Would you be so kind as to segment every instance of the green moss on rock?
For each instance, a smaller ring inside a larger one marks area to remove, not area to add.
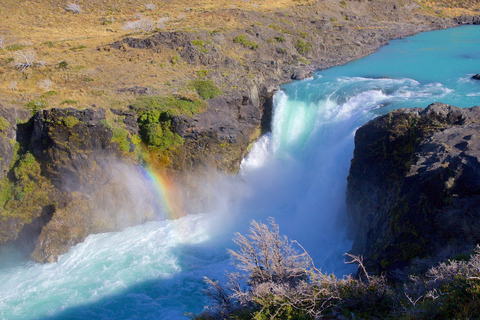
[[[18,234],[25,224],[29,223],[40,215],[43,207],[53,204],[52,196],[54,188],[48,179],[42,176],[40,164],[29,151],[26,154],[19,156],[17,161],[14,162],[10,171],[0,182],[0,216],[3,223],[8,228],[0,228],[0,243],[11,239],[12,235]]]
[[[3,132],[9,127],[9,122],[2,116],[0,116],[0,131]]]

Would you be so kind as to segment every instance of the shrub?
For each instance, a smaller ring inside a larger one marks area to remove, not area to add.
[[[307,54],[311,51],[312,47],[312,44],[301,39],[298,39],[295,45],[295,47],[300,54]]]
[[[128,140],[128,134],[129,134],[127,130],[123,128],[114,127],[112,130],[112,137],[111,141],[113,142],[117,142],[121,151],[128,152],[130,149],[130,143]]]
[[[69,3],[65,6],[65,10],[69,12],[71,12],[75,14],[78,14],[82,12],[82,10],[79,4],[72,3]]]
[[[58,68],[63,69],[67,69],[68,65],[69,65],[67,61],[62,61],[58,64]]]
[[[449,261],[442,263],[420,276],[411,276],[407,282],[398,284],[388,282],[384,276],[370,275],[363,264],[362,258],[349,254],[345,254],[352,259],[349,263],[357,263],[360,269],[357,277],[348,276],[341,279],[323,274],[314,266],[311,259],[305,251],[295,249],[293,245],[298,243],[280,235],[278,226],[271,219],[270,226],[253,221],[248,236],[236,234],[234,240],[239,249],[228,251],[238,272],[227,273],[227,285],[221,285],[216,281],[205,277],[208,288],[205,292],[212,300],[213,304],[195,319],[292,319],[354,318],[363,319],[476,319],[480,317],[480,246],[468,261]]]
[[[139,32],[143,30],[145,32],[149,32],[155,29],[156,27],[156,23],[152,20],[148,18],[141,18],[141,19],[133,21],[129,21],[123,26],[124,30],[132,30],[136,32]]]
[[[272,38],[267,41],[269,43],[284,42],[285,40],[283,36],[278,36],[273,38]]]
[[[47,92],[51,90],[53,88],[54,82],[52,80],[48,79],[45,79],[38,82],[39,89],[40,88],[46,90]]]
[[[14,57],[14,63],[16,68],[21,69],[21,71],[23,71],[28,68],[33,67],[36,59],[36,53],[32,50],[28,50],[30,51],[16,51]]]
[[[244,34],[237,36],[233,39],[234,44],[235,43],[236,43],[240,44],[245,47],[254,50],[256,50],[259,46],[256,42],[247,40],[246,35]]]
[[[170,129],[171,123],[170,119],[165,121],[160,121],[155,123],[149,123],[143,127],[143,131],[145,140],[150,149],[158,150],[163,151],[175,146],[183,144],[183,139],[176,133]]]
[[[26,109],[30,111],[32,115],[32,116],[36,114],[39,111],[47,107],[47,105],[46,101],[42,100],[33,100],[31,101],[25,105]]]
[[[137,112],[140,129],[141,137],[150,149],[158,151],[164,151],[173,147],[183,144],[183,139],[176,133],[172,131],[171,123],[172,119],[175,115],[185,114],[191,116],[196,113],[205,111],[206,104],[203,100],[199,99],[193,101],[163,96],[151,96],[147,97],[139,97],[132,107]]]
[[[206,103],[199,99],[192,101],[177,98],[169,96],[144,96],[138,97],[132,108],[140,115],[154,113],[153,117],[158,118],[162,112],[168,117],[183,114],[190,116],[200,112],[204,112],[206,109]]]
[[[205,100],[212,99],[218,96],[223,94],[223,92],[216,86],[212,80],[193,80],[191,83],[193,87],[201,97]]]
[[[254,319],[309,319],[319,315],[338,300],[337,295],[333,290],[335,281],[335,277],[322,275],[314,266],[309,255],[303,250],[299,251],[293,246],[297,243],[279,234],[279,228],[271,218],[269,226],[252,220],[249,236],[243,236],[237,232],[234,241],[238,246],[238,250],[228,250],[234,264],[241,273],[228,273],[228,283],[226,287],[221,286],[218,282],[205,278],[210,287],[205,293],[216,303],[200,316],[207,319],[224,318],[233,318],[239,314],[252,314]]]

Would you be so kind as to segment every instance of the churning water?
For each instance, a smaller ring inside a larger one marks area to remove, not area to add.
[[[263,220],[272,215],[280,226],[280,231],[304,245],[322,270],[340,275],[353,271],[343,264],[343,254],[352,246],[345,236],[345,191],[349,165],[353,152],[353,140],[355,129],[376,116],[401,107],[424,107],[433,102],[442,102],[464,107],[480,105],[480,81],[470,80],[473,74],[480,72],[480,28],[470,26],[426,33],[393,42],[372,55],[344,66],[317,72],[313,78],[285,85],[276,95],[271,133],[258,140],[245,160],[237,177],[223,179],[218,186],[218,206],[213,212],[191,215],[180,219],[151,222],[118,232],[92,235],[60,258],[59,262],[45,265],[30,262],[12,248],[0,248],[0,319],[186,319],[185,312],[200,312],[207,301],[201,292],[204,287],[203,276],[221,279],[225,270],[232,270],[225,249],[234,247],[231,239],[235,231],[245,232],[251,219]]]

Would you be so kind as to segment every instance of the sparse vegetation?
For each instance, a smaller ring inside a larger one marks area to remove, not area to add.
[[[2,116],[0,116],[0,132],[4,132],[9,126],[9,122]]]
[[[61,61],[58,65],[58,68],[61,69],[67,69],[68,65],[69,65],[67,61],[63,60],[65,61]]]
[[[157,26],[155,22],[149,18],[141,18],[138,20],[132,21],[128,21],[124,26],[124,30],[132,30],[136,32],[145,31],[143,32],[148,32],[153,31],[156,27]]]
[[[300,54],[307,54],[311,51],[312,47],[313,47],[311,43],[308,42],[301,39],[298,39],[295,45],[295,47]]]
[[[48,92],[49,91],[53,88],[54,84],[54,82],[52,80],[48,79],[44,79],[38,82],[38,84],[39,88],[43,89]]]
[[[233,40],[233,42],[236,43],[240,44],[246,48],[248,48],[252,50],[254,50],[258,49],[259,45],[256,42],[247,40],[246,35],[244,34],[240,34],[242,35],[236,36]]]
[[[190,42],[196,46],[197,46],[199,51],[204,53],[208,52],[208,49],[204,46],[209,42],[205,42],[201,40],[194,40]]]
[[[65,6],[65,10],[69,12],[71,12],[75,14],[78,14],[82,12],[82,10],[79,4],[73,3],[69,3]]]
[[[77,104],[78,102],[78,101],[71,99],[67,99],[63,100],[60,104],[61,105],[70,105]]]
[[[211,299],[213,304],[205,309],[203,313],[193,318],[198,319],[316,319],[327,318],[370,319],[374,318],[387,319],[471,319],[480,317],[480,246],[471,256],[459,261],[450,260],[430,269],[426,274],[409,277],[405,283],[390,283],[382,276],[375,276],[368,273],[361,258],[347,254],[350,259],[349,263],[356,263],[359,267],[359,276],[339,279],[332,275],[326,275],[316,268],[309,256],[298,243],[280,235],[278,226],[271,219],[270,226],[253,221],[248,236],[236,234],[234,241],[238,245],[238,250],[228,250],[238,272],[227,273],[227,285],[222,285],[217,281],[205,277],[209,287],[205,292]]]
[[[35,51],[31,50],[27,51],[16,51],[14,55],[14,61],[15,67],[21,70],[22,72],[29,68],[33,67],[35,65],[36,55]]]
[[[37,112],[47,107],[47,102],[43,100],[33,100],[31,101],[25,105],[26,109],[30,111],[33,117],[36,113]]]
[[[14,43],[16,44],[12,44],[6,47],[7,50],[10,51],[16,51],[21,50],[25,48],[25,45],[20,43]]]
[[[215,83],[211,80],[195,80],[191,82],[191,83],[193,87],[201,97],[205,100],[212,99],[224,93],[214,84]]]
[[[285,42],[285,40],[283,36],[279,36],[272,38],[267,41],[269,43],[284,42]]]

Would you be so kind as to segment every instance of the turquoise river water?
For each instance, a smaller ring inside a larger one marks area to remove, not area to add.
[[[214,191],[217,207],[211,212],[194,214],[177,220],[154,221],[118,232],[92,235],[61,257],[57,263],[40,264],[30,261],[13,247],[0,248],[0,319],[186,319],[185,312],[199,313],[208,301],[202,294],[204,275],[221,280],[225,270],[232,270],[226,250],[235,246],[231,240],[235,231],[246,232],[251,219],[265,221],[270,216],[274,217],[282,233],[300,242],[324,271],[340,275],[356,271],[343,263],[343,253],[349,250],[351,243],[345,235],[345,200],[346,180],[354,146],[353,139],[356,128],[378,115],[399,107],[424,107],[434,102],[442,102],[464,107],[480,105],[480,81],[471,80],[472,75],[480,72],[480,27],[466,26],[444,30],[435,31],[393,41],[370,56],[341,66],[318,72],[312,78],[284,85],[275,96],[272,132],[257,141],[236,177],[219,177],[216,184],[207,187]]]

